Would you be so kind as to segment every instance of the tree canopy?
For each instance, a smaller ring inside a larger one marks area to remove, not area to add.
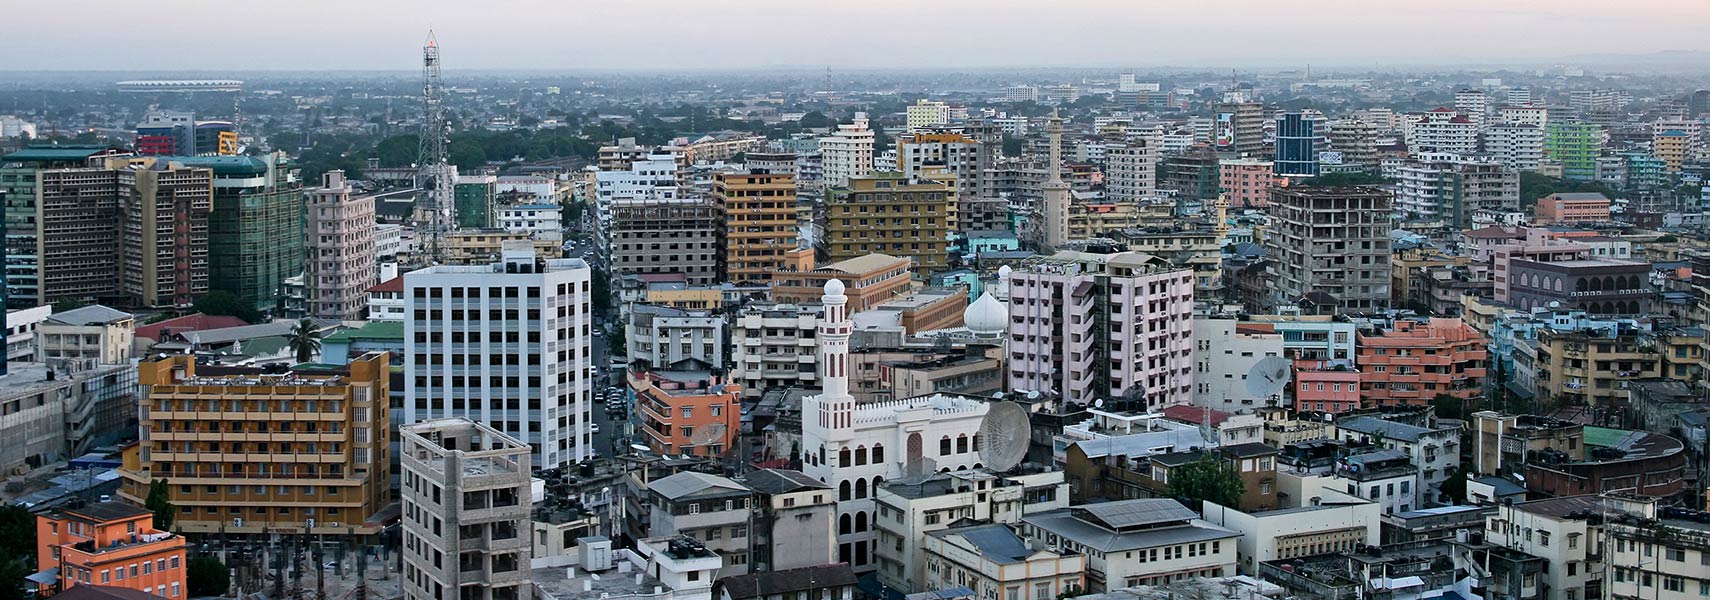
[[[1195,462],[1172,469],[1169,475],[1168,494],[1193,510],[1202,510],[1204,500],[1228,507],[1237,507],[1246,489],[1237,471],[1230,465],[1208,452]]]
[[[156,530],[171,531],[176,517],[176,509],[170,500],[170,492],[167,481],[163,479],[156,479],[150,482],[148,495],[145,500],[145,507],[154,513],[153,526]]]
[[[230,589],[230,569],[215,556],[200,556],[189,560],[187,566],[187,578],[188,595],[193,596],[224,596]]]
[[[1520,193],[1523,204],[1530,205],[1540,198],[1558,193],[1601,193],[1612,198],[1616,195],[1614,191],[1602,182],[1590,181],[1574,181],[1549,176],[1530,171],[1520,171]]]
[[[193,302],[193,309],[203,314],[213,316],[234,316],[250,323],[259,322],[262,318],[260,312],[251,304],[243,301],[233,293],[223,290],[213,290]]]

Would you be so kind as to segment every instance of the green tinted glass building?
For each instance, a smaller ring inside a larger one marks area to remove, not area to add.
[[[456,209],[456,221],[459,229],[481,229],[493,227],[492,209],[495,198],[497,177],[490,175],[478,175],[476,176],[459,176],[454,187],[454,201]]]
[[[1552,122],[1547,125],[1544,147],[1545,154],[1562,165],[1564,178],[1574,180],[1591,180],[1595,178],[1597,157],[1600,153],[1603,142],[1602,126],[1586,123],[1564,123]]]
[[[292,167],[281,152],[259,157],[235,156],[175,157],[176,162],[213,169],[215,193],[209,228],[210,266],[210,289],[229,291],[265,312],[273,311],[284,280],[302,274],[305,258],[303,186],[298,171]]]

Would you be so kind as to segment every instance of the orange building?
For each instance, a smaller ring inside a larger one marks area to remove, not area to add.
[[[631,370],[628,375],[628,385],[635,395],[647,444],[653,451],[663,455],[693,455],[711,458],[718,457],[735,447],[740,433],[740,385],[722,382],[720,377],[704,372]]]
[[[1538,199],[1533,223],[1541,225],[1591,223],[1606,222],[1610,220],[1611,200],[1600,193],[1558,193]]]
[[[153,512],[136,506],[118,502],[102,502],[77,508],[60,509],[37,517],[37,549],[38,573],[29,578],[39,585],[41,595],[45,596],[79,585],[91,584],[132,589],[169,599],[186,597],[186,544],[183,536],[157,530],[152,526]]]
[[[1480,395],[1486,371],[1487,353],[1483,337],[1472,327],[1459,319],[1432,318],[1425,322],[1397,320],[1391,330],[1357,334],[1355,363],[1360,366],[1361,397],[1371,406],[1422,406],[1439,394],[1447,394],[1465,399]]]
[[[773,275],[772,301],[779,303],[818,303],[823,295],[824,286],[830,279],[839,279],[846,287],[845,294],[848,298],[848,311],[852,313],[863,311],[908,293],[912,287],[912,259],[881,254],[871,254],[817,266],[813,249],[796,248],[785,253],[784,268]]]

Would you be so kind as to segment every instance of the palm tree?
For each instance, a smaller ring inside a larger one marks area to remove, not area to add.
[[[301,320],[292,329],[288,344],[289,348],[294,352],[298,363],[306,363],[311,361],[316,353],[321,349],[320,333],[315,327],[312,321],[306,318]]]

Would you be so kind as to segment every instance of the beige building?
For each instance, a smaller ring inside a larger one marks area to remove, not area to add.
[[[985,598],[1052,598],[1086,591],[1087,556],[1081,552],[1056,550],[1048,546],[1037,548],[1025,542],[1009,524],[990,523],[955,527],[929,533],[921,540],[927,563],[926,590],[941,590],[963,585]]]
[[[99,305],[91,305],[51,315],[40,324],[37,329],[38,343],[36,360],[42,362],[61,359],[92,360],[101,364],[118,364],[128,362],[131,357],[136,325],[134,315]]]
[[[1546,328],[1538,332],[1535,382],[1539,393],[1538,400],[1556,405],[1583,404],[1611,407],[1625,405],[1626,395],[1625,382],[1660,376],[1660,363],[1655,351],[1642,345],[1637,335],[1628,331],[1609,336],[1597,331],[1560,331]]]
[[[816,266],[814,251],[810,249],[794,249],[787,252],[784,265],[773,277],[772,300],[781,303],[815,303],[822,297],[824,285],[835,278],[845,285],[850,313],[864,311],[907,293],[912,283],[911,267],[912,261],[908,258],[875,253],[845,258],[828,264]]]
[[[724,215],[725,233],[724,281],[736,283],[768,280],[783,266],[785,251],[797,247],[796,187],[793,176],[785,174],[738,174],[722,173],[715,176],[713,194]]]
[[[177,507],[176,530],[195,533],[256,534],[290,532],[334,535],[377,534],[384,524],[375,517],[387,502],[390,474],[389,355],[381,351],[359,356],[340,371],[272,374],[249,368],[200,366],[189,356],[175,356],[141,363],[138,382],[142,386],[141,441],[124,454],[120,495],[140,506],[153,480],[167,480],[172,504]]]
[[[375,260],[374,230],[376,223],[373,197],[352,195],[352,188],[343,171],[335,170],[323,175],[321,187],[306,190],[306,247],[308,255],[304,280],[307,292],[307,311],[310,316],[343,321],[364,319],[368,290],[378,283],[378,272]]]
[[[951,205],[951,188],[942,183],[908,179],[898,173],[851,178],[847,187],[829,190],[827,198],[826,241],[832,260],[838,261],[876,253],[911,258],[916,268],[924,273],[945,269],[948,263]]]
[[[484,265],[500,260],[503,247],[507,241],[527,241],[534,249],[536,255],[546,257],[556,257],[562,254],[560,240],[536,238],[525,232],[514,232],[495,229],[476,229],[451,232],[445,235],[444,249],[446,257],[445,264],[456,265]]]

